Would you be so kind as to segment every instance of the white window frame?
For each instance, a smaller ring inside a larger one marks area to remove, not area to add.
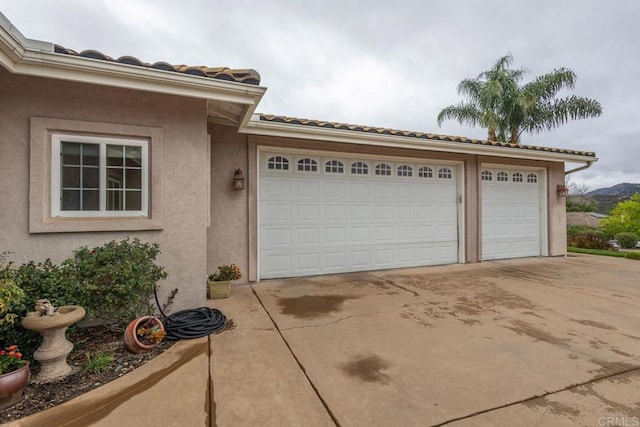
[[[52,144],[51,153],[51,217],[85,218],[100,217],[147,217],[149,213],[149,144],[148,140],[90,136],[66,134],[52,134],[51,139]],[[61,210],[61,146],[62,142],[93,144],[99,145],[100,158],[99,163],[99,210],[85,211],[77,211]],[[106,200],[107,196],[106,185],[106,145],[121,145],[141,147],[142,158],[141,185],[141,210],[131,211],[106,211]]]
[[[434,179],[435,176],[433,167],[426,165],[418,165],[417,168],[417,174],[416,176],[421,179]]]

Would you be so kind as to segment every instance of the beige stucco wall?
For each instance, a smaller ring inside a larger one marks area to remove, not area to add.
[[[205,101],[57,80],[13,75],[0,67],[0,199],[0,249],[13,252],[11,259],[19,263],[30,260],[39,261],[50,258],[57,263],[72,255],[72,251],[82,245],[96,246],[113,239],[120,239],[130,236],[146,241],[159,243],[162,251],[159,261],[170,275],[161,286],[161,298],[176,286],[180,288],[172,310],[203,305],[206,296],[205,275],[207,270],[208,170],[208,145]],[[163,219],[153,230],[136,230],[134,226],[125,231],[118,227],[119,221],[113,221],[113,226],[102,232],[91,231],[55,232],[50,228],[41,233],[30,233],[29,220],[30,203],[30,123],[34,117],[46,119],[81,121],[96,132],[109,134],[110,129],[152,128],[161,133],[163,141],[162,147],[151,146],[153,161],[153,150],[162,150],[162,165],[150,164],[155,174],[161,165],[161,177],[153,177],[154,191],[161,187],[162,206],[152,205],[151,217]]]
[[[212,175],[211,206],[212,218],[208,236],[209,269],[213,270],[218,265],[232,262],[238,264],[246,274],[241,281],[256,281],[257,275],[257,147],[267,146],[355,153],[362,152],[362,147],[348,144],[251,135],[239,135],[234,128],[210,124],[209,131],[212,136]],[[479,171],[483,163],[525,166],[546,170],[546,191],[548,210],[547,224],[548,230],[548,255],[566,255],[564,199],[556,196],[556,184],[564,182],[564,164],[558,163],[510,159],[493,157],[368,146],[366,152],[373,155],[410,157],[446,160],[464,162],[465,231],[464,236],[465,262],[478,262],[481,258],[481,187],[479,179]],[[234,191],[231,185],[234,171],[241,167],[247,179],[246,190]]]

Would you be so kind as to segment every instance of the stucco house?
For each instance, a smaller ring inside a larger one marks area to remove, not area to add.
[[[255,70],[178,66],[160,62],[149,64],[132,57],[114,59],[96,51],[77,52],[45,42],[27,39],[0,13],[0,250],[11,250],[18,261],[68,258],[75,248],[132,236],[159,243],[163,252],[160,261],[169,274],[166,289],[179,287],[175,308],[200,306],[205,298],[205,276],[223,262],[241,266],[244,281],[402,267],[466,263],[503,258],[566,255],[565,200],[556,188],[565,183],[565,162],[588,165],[597,160],[592,152],[509,144],[442,135],[259,114],[255,111],[265,91]]]

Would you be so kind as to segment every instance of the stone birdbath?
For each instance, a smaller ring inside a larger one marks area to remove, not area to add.
[[[35,312],[28,313],[21,323],[24,328],[35,331],[41,334],[43,338],[42,343],[34,354],[34,359],[40,362],[40,371],[33,381],[43,383],[70,375],[72,369],[67,363],[66,359],[74,345],[65,338],[65,330],[71,325],[82,319],[86,313],[85,309],[80,306],[60,306],[56,311],[47,300],[38,300]]]

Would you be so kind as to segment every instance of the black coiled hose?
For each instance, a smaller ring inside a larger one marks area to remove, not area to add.
[[[209,335],[222,329],[226,324],[226,317],[220,310],[212,308],[204,307],[179,311],[168,316],[165,315],[159,303],[156,289],[154,288],[154,292],[157,305],[163,317],[163,325],[167,334],[165,338],[174,340],[185,339],[193,339]]]

